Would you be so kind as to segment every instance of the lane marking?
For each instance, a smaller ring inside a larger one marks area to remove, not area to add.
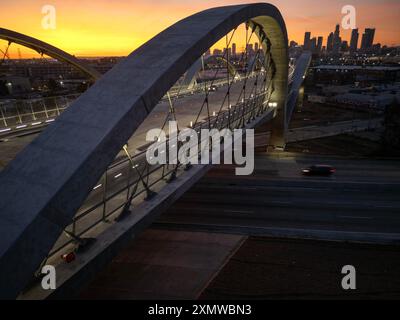
[[[292,204],[292,201],[272,201],[269,203],[276,204]]]
[[[242,210],[244,211],[236,210],[223,210],[223,212],[236,213],[243,213],[247,214],[250,213],[254,213],[254,211],[248,211]]]
[[[362,216],[346,216],[340,215],[342,216],[338,216],[338,218],[353,219],[368,219],[370,220],[375,218],[369,216],[368,217]]]

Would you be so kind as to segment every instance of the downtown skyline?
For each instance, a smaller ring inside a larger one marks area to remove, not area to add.
[[[56,0],[51,3],[57,9],[57,28],[53,30],[44,30],[41,26],[42,15],[41,10],[44,2],[35,0],[19,0],[0,4],[2,23],[2,27],[28,34],[60,47],[75,55],[84,57],[103,56],[125,56],[173,23],[189,15],[208,7],[221,5],[249,3],[254,1],[236,0],[217,0],[195,1],[189,4],[182,0],[161,1],[157,0],[149,1],[122,0],[110,2],[106,1],[98,1],[95,6],[91,1],[79,1],[75,0],[63,1]],[[341,8],[346,2],[337,0],[325,3],[322,8],[320,2],[313,0],[306,0],[294,3],[286,0],[279,1],[268,1],[280,9],[286,22],[289,39],[303,44],[304,32],[308,31],[316,35],[324,35],[324,43],[333,26],[342,20]],[[398,22],[400,13],[398,1],[352,1],[357,11],[357,26],[360,30],[372,26],[376,28],[375,42],[383,45],[392,46],[400,45],[400,30]],[[351,30],[345,30],[341,29],[342,39],[350,42]],[[36,55],[32,52],[21,48],[24,59]],[[17,49],[9,51],[13,57],[17,57]],[[238,42],[238,48],[243,46]]]

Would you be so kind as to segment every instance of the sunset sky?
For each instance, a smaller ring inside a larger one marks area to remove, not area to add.
[[[207,8],[232,4],[250,3],[255,1],[239,0],[83,0],[19,0],[7,1],[1,0],[0,5],[0,26],[29,35],[50,43],[72,54],[79,56],[89,56],[126,55],[161,31],[175,22],[189,15]],[[325,46],[327,36],[342,19],[341,8],[345,5],[353,5],[357,11],[357,27],[362,31],[367,27],[373,27],[377,28],[375,41],[388,45],[400,45],[400,0],[331,0],[327,1],[315,0],[273,0],[267,1],[277,6],[282,13],[286,22],[290,40],[302,43],[305,31],[311,31],[313,36],[323,36]],[[44,30],[41,25],[42,17],[41,8],[47,4],[54,5],[57,11],[57,28],[53,30]],[[344,40],[349,39],[350,31],[341,30]],[[29,51],[21,49],[23,57],[28,57]],[[0,49],[4,50],[6,42],[2,41],[0,45]],[[16,55],[16,49],[11,50],[12,57]]]

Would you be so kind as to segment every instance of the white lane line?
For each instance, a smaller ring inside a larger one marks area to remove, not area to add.
[[[223,210],[223,212],[234,213],[243,213],[247,214],[250,213],[254,213],[254,211],[246,211],[242,210],[244,211],[238,210]]]
[[[4,129],[0,130],[0,133],[4,132],[11,131],[11,128],[6,128],[8,129]]]
[[[33,126],[41,124],[43,122],[35,122],[30,124],[32,125],[30,126]]]
[[[122,173],[120,173],[115,176],[113,177],[116,179],[122,176]]]
[[[100,184],[96,186],[92,189],[95,190],[101,187],[103,185],[101,184]]]
[[[373,217],[367,216],[369,217],[361,216],[338,216],[338,218],[351,219],[373,219]]]
[[[27,127],[27,125],[19,125],[21,126],[17,126],[16,129],[19,129]]]
[[[269,203],[276,204],[292,204],[292,202],[290,201],[272,201]]]
[[[376,205],[373,207],[378,208],[387,208],[385,209],[390,208],[396,208],[394,206],[384,205]]]

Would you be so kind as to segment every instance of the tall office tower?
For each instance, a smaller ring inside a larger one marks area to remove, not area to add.
[[[341,25],[337,24],[335,30],[333,38],[333,50],[332,50],[334,54],[338,54],[341,46],[340,30],[340,26]]]
[[[328,37],[327,42],[327,52],[331,52],[333,49],[333,40],[334,36],[333,32],[331,32]]]
[[[310,44],[311,32],[305,32],[304,40],[303,49],[306,50],[310,50]]]
[[[375,32],[375,28],[366,28],[364,33],[362,37],[361,49],[364,50],[371,49],[373,45],[374,38]]]
[[[357,51],[358,45],[359,34],[358,29],[353,29],[352,31],[350,45],[350,52],[353,53]]]
[[[254,45],[254,51],[257,52],[258,52],[259,46],[260,45],[256,42]]]
[[[237,53],[236,48],[236,43],[233,43],[232,46],[232,56],[235,57],[236,57],[236,51]]]
[[[315,53],[317,49],[317,40],[314,36],[310,41],[309,50],[313,53]]]
[[[251,44],[247,44],[246,49],[248,55],[252,55],[253,53],[253,44],[249,43]]]
[[[319,36],[317,42],[317,52],[320,53],[322,52],[323,38],[322,36]]]

